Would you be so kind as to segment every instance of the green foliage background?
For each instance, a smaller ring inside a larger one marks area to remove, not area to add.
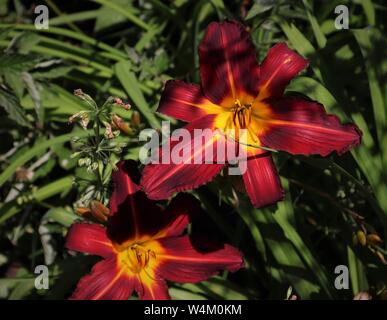
[[[241,249],[245,256],[246,268],[234,274],[225,273],[200,284],[170,285],[170,293],[174,299],[285,299],[290,286],[301,299],[350,299],[360,291],[369,291],[377,298],[386,298],[387,275],[385,243],[359,242],[363,232],[387,239],[387,52],[386,39],[387,7],[382,0],[293,1],[147,0],[40,1],[50,7],[50,26],[48,30],[36,30],[33,24],[35,17],[32,1],[0,0],[0,285],[0,299],[62,299],[68,297],[80,277],[89,271],[96,258],[82,255],[70,256],[63,247],[68,226],[77,218],[73,205],[77,198],[77,186],[72,183],[77,171],[76,160],[70,157],[75,150],[70,138],[87,134],[80,127],[67,124],[69,117],[84,108],[81,100],[73,96],[73,89],[81,88],[102,104],[110,94],[132,103],[132,111],[116,111],[129,122],[133,110],[139,111],[146,126],[157,128],[162,117],[155,113],[164,82],[171,77],[193,82],[199,82],[197,48],[208,22],[231,18],[239,20],[249,27],[260,62],[273,44],[283,41],[311,61],[308,70],[291,82],[288,90],[300,92],[324,104],[328,112],[338,115],[343,121],[354,121],[363,131],[363,142],[359,147],[340,157],[292,157],[284,153],[276,154],[275,158],[286,193],[286,200],[269,208],[253,209],[246,196],[238,191],[238,181],[231,182],[220,175],[211,183],[192,192],[199,198],[206,213],[194,220],[191,230],[208,233]],[[34,266],[49,263],[50,275],[50,290],[34,289]],[[336,290],[334,286],[336,265],[348,265],[350,272],[350,290]],[[335,30],[335,7],[341,3],[349,7],[349,30]],[[136,159],[140,145],[134,141],[129,143],[122,154],[124,159]]]

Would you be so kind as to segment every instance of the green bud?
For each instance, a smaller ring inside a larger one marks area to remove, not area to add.
[[[91,165],[91,170],[94,171],[98,168],[98,162],[93,162]]]

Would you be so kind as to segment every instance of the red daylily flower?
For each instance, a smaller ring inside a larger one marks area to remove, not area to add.
[[[323,106],[317,102],[295,97],[284,96],[285,87],[296,75],[308,65],[307,60],[288,48],[285,43],[279,43],[272,47],[261,65],[256,61],[256,51],[248,33],[240,23],[231,21],[220,23],[210,23],[199,47],[201,86],[180,81],[168,81],[163,92],[158,111],[164,114],[189,123],[185,128],[189,130],[205,128],[237,131],[243,129],[247,129],[247,144],[239,144],[239,148],[247,148],[247,170],[243,175],[245,188],[254,206],[259,207],[275,203],[283,198],[284,193],[270,153],[259,146],[294,154],[310,155],[315,154],[325,156],[335,151],[340,155],[361,142],[361,131],[353,124],[342,125],[337,117],[326,113]],[[209,181],[222,170],[225,164],[196,164],[192,161],[187,164],[150,164],[145,167],[141,184],[150,199],[164,199],[170,197],[174,192],[192,189]],[[213,146],[203,145],[202,150],[195,150],[191,153],[196,156],[200,152],[204,155],[204,150]]]
[[[110,213],[109,224],[107,228],[97,224],[77,223],[72,225],[67,236],[66,245],[68,249],[100,256],[104,259],[96,264],[89,275],[84,276],[79,282],[75,291],[70,299],[108,299],[127,300],[135,290],[140,299],[169,299],[168,289],[165,280],[183,283],[193,283],[205,280],[214,275],[220,270],[236,271],[243,266],[243,260],[240,252],[234,247],[210,242],[199,238],[195,239],[182,234],[189,222],[189,216],[200,209],[196,199],[186,194],[180,194],[172,200],[168,208],[164,210],[146,197],[133,180],[136,174],[133,168],[127,164],[121,163],[117,172],[113,173],[115,187],[110,202]]]

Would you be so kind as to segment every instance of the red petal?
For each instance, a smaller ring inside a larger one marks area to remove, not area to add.
[[[108,229],[108,234],[111,239],[118,243],[122,243],[130,239],[150,238],[152,236],[159,233],[162,219],[161,208],[155,202],[148,199],[143,192],[138,192],[139,188],[136,183],[140,178],[137,169],[137,164],[133,161],[122,162],[118,165],[119,169],[113,173],[114,189],[112,196],[110,200],[111,214],[110,223]]]
[[[254,207],[261,207],[270,205],[284,198],[284,192],[281,186],[280,180],[271,156],[268,152],[264,154],[247,159],[247,171],[244,173],[243,178],[247,192]]]
[[[233,272],[239,270],[243,265],[243,259],[241,253],[235,248],[229,245],[218,244],[209,242],[208,239],[202,239],[193,243],[191,239],[187,236],[173,237],[158,239],[159,243],[165,251],[161,253],[156,253],[157,259],[160,259],[160,264],[157,269],[157,273],[163,278],[168,280],[182,283],[189,282],[193,283],[203,281],[218,273],[219,270],[227,270]]]
[[[221,107],[214,104],[206,98],[203,95],[199,86],[191,83],[186,83],[182,81],[171,80],[166,83],[159,105],[158,112],[184,121],[189,122],[207,115],[208,114],[217,114],[223,110]]]
[[[166,283],[163,279],[156,279],[143,272],[141,272],[137,277],[137,283],[138,281],[137,287],[140,289],[136,289],[140,300],[171,300],[168,292],[168,287]]]
[[[268,129],[259,137],[263,145],[278,150],[282,150],[294,154],[305,154],[303,155],[317,154],[325,156],[334,151],[340,155],[361,142],[361,131],[353,124],[342,125],[336,116],[327,114],[321,104],[315,102],[297,98],[286,97],[278,100],[270,99],[266,100],[272,111],[271,119],[267,119]]]
[[[308,61],[290,49],[288,47],[285,43],[279,43],[271,48],[261,66],[261,77],[259,81],[259,91],[260,89],[258,100],[261,100],[270,96],[281,96],[289,82],[301,71],[308,66]]]
[[[76,223],[71,226],[67,235],[66,242],[65,246],[70,250],[92,254],[101,256],[105,258],[110,257],[114,253],[111,240],[107,236],[106,232],[106,228],[96,224]]]
[[[222,101],[237,98],[244,100],[245,96],[255,97],[258,91],[259,67],[256,57],[256,51],[249,34],[242,25],[234,21],[228,21],[221,23],[213,22],[207,28],[203,39],[199,47],[200,67],[202,86],[205,95],[214,103],[226,106]]]
[[[161,209],[155,202],[147,198],[143,192],[139,192],[127,196],[126,200],[118,207],[118,210],[115,215],[111,217],[108,232],[109,237],[117,243],[121,244],[124,242],[131,240],[145,240],[150,238],[159,232],[162,225],[159,224],[163,221]]]
[[[95,264],[90,274],[83,277],[79,282],[75,291],[69,299],[84,300],[126,300],[131,296],[135,283],[135,278],[129,278],[124,270],[117,269],[116,257],[107,260],[103,260]]]
[[[161,231],[158,237],[164,237],[177,236],[181,235],[187,226],[189,222],[191,217],[201,211],[200,204],[196,198],[188,194],[180,193],[173,199],[168,207],[160,216],[164,221],[160,223],[160,227]]]
[[[192,148],[188,159],[184,162],[176,164],[172,162],[168,164],[150,164],[145,167],[141,181],[141,185],[148,197],[155,200],[168,198],[175,192],[183,191],[195,188],[210,181],[215,175],[219,173],[224,166],[216,157],[217,151],[218,140],[227,147],[224,136],[219,134],[207,143],[202,143],[201,147],[194,146],[194,129],[212,128],[214,123],[215,115],[210,115],[192,122],[185,127],[191,134],[192,139],[184,142],[171,141],[170,145],[172,151],[177,144],[183,148],[186,146]],[[213,150],[214,159],[212,164],[206,164],[204,158],[207,150]],[[161,155],[162,159],[170,156],[170,151],[165,151],[161,147]],[[195,157],[199,158],[202,164],[194,164]],[[225,155],[221,154],[222,160],[226,160],[225,158],[226,150]]]
[[[120,162],[117,166],[118,170],[114,171],[112,175],[114,185],[114,189],[112,195],[110,199],[110,211],[113,216],[118,210],[118,206],[126,200],[127,196],[135,193],[140,189],[134,181],[139,181],[139,174],[137,171],[136,163],[133,161],[128,161],[126,162]]]
[[[180,194],[172,200],[166,211],[162,212],[161,207],[157,206],[155,202],[147,198],[143,192],[138,192],[128,196],[124,203],[119,208],[118,213],[111,217],[109,229],[109,237],[118,243],[122,243],[130,239],[145,240],[152,238],[156,238],[174,235],[180,235],[184,230],[189,222],[190,217],[200,210],[200,205],[196,199],[192,196],[187,194]],[[133,221],[133,211],[138,220]]]

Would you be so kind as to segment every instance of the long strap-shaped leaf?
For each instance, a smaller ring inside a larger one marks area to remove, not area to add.
[[[42,152],[43,152],[48,148],[53,146],[57,144],[61,144],[71,140],[74,136],[81,137],[85,137],[92,132],[87,131],[83,131],[78,133],[72,133],[59,136],[45,141],[36,145],[12,161],[12,162],[4,171],[0,176],[0,187],[11,177],[18,168]]]

